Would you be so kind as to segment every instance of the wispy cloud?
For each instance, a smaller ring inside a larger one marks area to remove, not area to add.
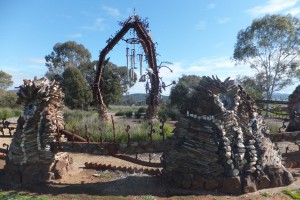
[[[216,6],[216,4],[212,3],[208,5],[207,4],[207,9],[214,9]]]
[[[286,12],[286,14],[296,15],[300,13],[300,7],[295,7],[297,8],[292,8],[292,9]]]
[[[196,30],[205,30],[206,28],[206,21],[202,20],[198,22],[194,27]]]
[[[118,8],[109,7],[107,6],[103,6],[102,9],[107,12],[107,14],[113,17],[117,17],[121,16],[121,14]]]
[[[239,75],[250,75],[254,73],[250,67],[246,65],[242,65],[236,66],[234,62],[230,58],[226,56],[222,56],[220,57],[204,57],[190,63],[179,62],[175,62],[174,64],[167,66],[172,69],[172,73],[166,68],[161,68],[160,74],[162,77],[164,82],[167,84],[171,83],[173,80],[178,81],[178,79],[184,75],[210,76],[214,75],[218,76],[221,80],[225,80],[227,77],[231,77],[231,79],[235,79]],[[145,93],[145,83],[139,83],[129,90],[130,93]],[[170,91],[170,86],[162,93],[165,95],[169,95]]]
[[[31,79],[31,80],[36,76],[39,78],[43,77],[45,75],[45,71],[47,70],[41,70],[41,67],[34,70],[30,70],[34,67],[30,66],[25,67],[21,68],[24,70],[20,70],[20,68],[4,66],[0,66],[0,70],[2,70],[11,75],[12,75],[13,86],[7,89],[9,89],[10,90],[15,88],[13,87],[18,87],[23,84],[23,79]]]
[[[71,38],[78,38],[82,37],[82,34],[80,33],[74,33],[76,34],[72,34],[66,35],[66,37]]]
[[[24,62],[25,61],[31,64],[45,64],[46,60],[45,62],[45,58],[24,58]]]
[[[232,19],[228,17],[223,17],[225,18],[220,18],[217,20],[219,24],[223,24],[227,23]]]
[[[104,19],[103,18],[99,18],[100,17],[96,18],[96,19],[92,25],[84,26],[80,27],[83,29],[95,31],[96,30],[104,31],[105,29]]]
[[[268,0],[266,4],[257,6],[246,11],[247,12],[253,16],[258,16],[266,14],[270,14],[282,11],[289,8],[293,7],[298,1],[299,0]]]

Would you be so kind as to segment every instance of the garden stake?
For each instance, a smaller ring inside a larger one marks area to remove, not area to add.
[[[165,137],[164,128],[164,124],[166,120],[162,119],[160,119],[160,121],[162,124],[160,127],[161,131],[160,135],[163,137],[163,141],[165,141]]]
[[[128,139],[127,144],[129,147],[130,145],[130,135],[129,131],[130,129],[130,125],[127,125],[126,129],[125,130],[127,134]]]
[[[87,126],[85,123],[85,136],[87,140],[88,143],[90,143],[90,135],[87,130]]]
[[[100,126],[98,129],[100,133],[100,141],[101,145],[103,142],[103,138],[102,135],[103,137],[102,132],[102,128]]]
[[[148,133],[148,137],[150,137],[150,143],[152,143],[152,134],[155,133],[155,129],[153,129],[153,123],[151,122],[147,123],[150,125],[150,132]]]
[[[152,157],[151,159],[151,154],[149,152],[149,163],[151,163]]]
[[[111,117],[113,128],[113,143],[115,143],[116,142],[115,137],[115,123],[113,117],[113,115],[111,115]]]

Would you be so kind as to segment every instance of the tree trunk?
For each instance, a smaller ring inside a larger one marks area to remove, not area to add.
[[[108,111],[107,107],[104,103],[102,105],[101,103],[98,107],[99,119],[101,121],[107,121],[109,120],[107,111]],[[102,100],[101,102],[103,102]],[[102,96],[101,97],[102,99]]]

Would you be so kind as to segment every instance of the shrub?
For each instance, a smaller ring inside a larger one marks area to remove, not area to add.
[[[126,110],[125,115],[127,118],[131,118],[133,116],[133,112],[131,111],[127,111]]]
[[[145,113],[147,109],[146,107],[140,107],[137,112],[140,113]]]
[[[4,119],[3,118],[7,119],[12,117],[16,117],[20,116],[22,112],[20,108],[0,108],[0,119]]]
[[[123,111],[119,111],[115,113],[115,116],[124,116],[125,114],[125,112]]]
[[[136,119],[140,119],[142,115],[142,113],[138,112],[136,112],[135,115]]]
[[[180,113],[178,109],[168,103],[166,103],[161,105],[158,111],[158,114],[159,118],[166,120],[170,120],[168,119],[174,120],[178,120],[181,114]]]

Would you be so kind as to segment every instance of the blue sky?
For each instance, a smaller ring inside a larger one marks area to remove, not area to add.
[[[234,78],[238,75],[249,75],[253,73],[248,66],[236,65],[231,60],[238,31],[250,25],[253,19],[269,14],[285,14],[289,13],[300,18],[300,5],[299,0],[251,0],[246,1],[228,0],[216,0],[212,1],[194,0],[78,0],[0,0],[0,69],[12,75],[15,88],[21,84],[23,79],[31,79],[35,76],[42,77],[47,71],[44,58],[46,54],[50,54],[55,44],[73,40],[85,46],[92,53],[92,60],[98,60],[99,51],[105,47],[108,38],[121,28],[117,23],[131,16],[135,7],[137,15],[143,18],[147,17],[149,22],[153,41],[157,42],[158,63],[165,60],[174,63],[168,66],[172,68],[174,72],[160,71],[167,85],[171,80],[178,80],[183,74],[188,75],[192,74],[199,75],[216,75],[222,79],[229,77]],[[112,62],[120,66],[126,66],[125,50],[126,44],[121,40],[108,56]],[[145,92],[144,83],[138,83],[129,93]],[[291,93],[295,86],[291,86],[281,92]],[[163,94],[169,94],[168,88]],[[128,33],[125,37],[131,37]]]

